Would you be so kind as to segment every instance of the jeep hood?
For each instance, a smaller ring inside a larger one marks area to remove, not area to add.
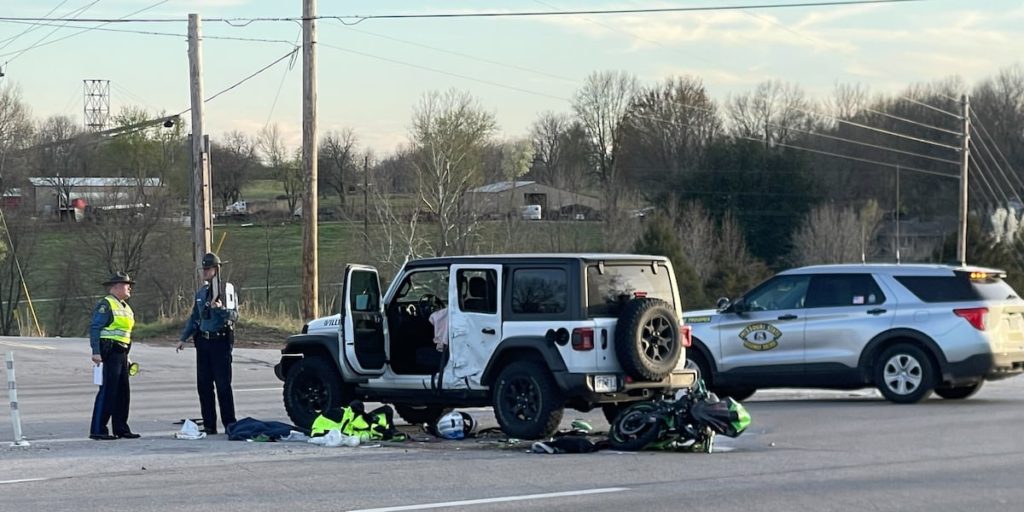
[[[330,316],[318,318],[310,321],[307,325],[307,332],[311,334],[316,333],[338,332],[340,319],[340,314],[335,314]]]

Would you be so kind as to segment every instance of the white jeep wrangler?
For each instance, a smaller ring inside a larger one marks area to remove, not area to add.
[[[350,264],[345,271],[340,314],[308,322],[301,334],[289,337],[275,372],[284,383],[284,404],[293,423],[308,428],[320,411],[358,399],[391,403],[401,417],[411,423],[430,422],[453,407],[493,406],[498,423],[507,435],[528,440],[549,436],[558,428],[565,406],[586,412],[600,405],[609,418],[625,403],[670,394],[694,384],[696,372],[685,367],[685,350],[690,344],[689,328],[682,326],[680,301],[671,262],[661,256],[570,254],[538,255],[526,254],[435,258],[410,261],[401,270],[383,295],[375,268]]]

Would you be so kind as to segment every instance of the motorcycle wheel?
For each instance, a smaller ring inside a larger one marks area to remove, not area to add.
[[[613,449],[625,451],[639,451],[658,439],[662,427],[661,422],[656,416],[656,406],[648,402],[642,402],[630,406],[622,411],[611,424],[609,435],[609,443]]]

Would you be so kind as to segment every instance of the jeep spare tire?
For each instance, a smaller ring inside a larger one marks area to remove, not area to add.
[[[679,320],[672,306],[663,300],[644,298],[637,298],[626,303],[618,319],[615,331],[615,349],[619,362],[628,375],[637,379],[653,381],[661,380],[668,376],[676,366],[682,352],[679,325]]]

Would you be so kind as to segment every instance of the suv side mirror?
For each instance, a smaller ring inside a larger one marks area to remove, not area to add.
[[[749,310],[748,306],[743,298],[740,298],[728,305],[725,312],[730,312],[738,314],[743,314]]]

